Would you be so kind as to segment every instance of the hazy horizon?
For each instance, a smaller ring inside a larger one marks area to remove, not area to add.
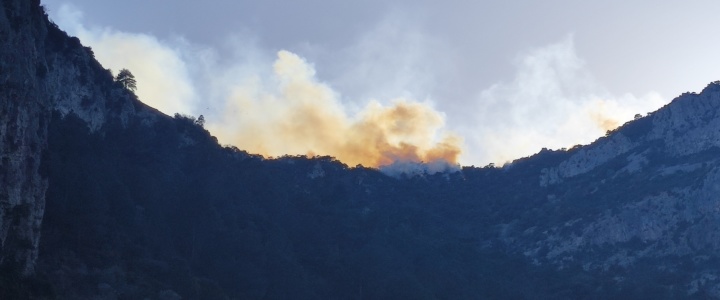
[[[78,36],[104,66],[115,71],[127,67],[137,76],[139,99],[169,114],[205,115],[208,129],[224,143],[264,155],[297,154],[331,155],[349,164],[382,165],[394,159],[429,160],[441,158],[467,165],[499,163],[536,153],[542,148],[560,148],[589,143],[638,114],[654,111],[685,91],[697,91],[717,78],[712,70],[720,68],[720,42],[711,41],[712,25],[706,16],[718,2],[664,4],[586,3],[491,3],[371,2],[344,4],[310,1],[286,3],[271,1],[261,3],[220,1],[177,3],[171,8],[159,3],[101,3],[84,0],[44,2],[53,21],[69,34]]]

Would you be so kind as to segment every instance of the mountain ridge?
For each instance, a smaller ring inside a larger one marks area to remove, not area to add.
[[[710,83],[700,94],[685,93],[657,111],[629,122],[591,144],[564,150],[545,150],[502,167],[462,167],[459,171],[431,174],[422,171],[389,176],[371,168],[352,168],[330,157],[288,156],[270,160],[232,147],[224,147],[190,116],[167,116],[139,101],[132,92],[115,83],[111,73],[94,60],[92,51],[50,22],[38,1],[4,0],[0,9],[0,181],[0,297],[19,299],[136,299],[140,298],[185,299],[342,299],[603,298],[720,298],[720,234],[720,183],[720,82]]]
[[[0,84],[3,101],[2,121],[0,135],[3,140],[1,155],[8,161],[3,161],[3,181],[10,194],[0,200],[5,212],[15,209],[29,212],[31,216],[0,215],[3,225],[0,229],[0,239],[5,243],[9,239],[18,243],[29,243],[33,246],[22,254],[5,252],[8,247],[0,248],[0,263],[8,257],[22,265],[23,273],[30,274],[37,254],[40,220],[43,213],[44,195],[47,185],[46,179],[40,176],[42,153],[46,148],[47,128],[52,110],[57,110],[65,114],[72,113],[84,119],[92,130],[98,130],[106,121],[114,119],[125,121],[130,113],[141,112],[148,109],[130,94],[111,84],[113,75],[99,65],[89,48],[83,47],[78,38],[70,38],[50,21],[39,0],[25,1],[3,0],[0,10],[0,35],[3,41],[0,64]],[[12,231],[8,228],[12,226],[16,228]],[[15,237],[12,232],[19,233]]]
[[[708,85],[700,94],[686,93],[676,98],[667,105],[648,115],[627,123],[623,127],[629,127],[622,131],[623,126],[610,132],[606,139],[600,139],[593,143],[581,148],[580,152],[561,164],[556,170],[548,169],[548,176],[556,178],[570,177],[584,173],[622,153],[632,150],[639,144],[661,139],[674,155],[686,155],[698,152],[714,146],[719,146],[720,138],[717,134],[720,130],[716,122],[709,122],[706,127],[701,127],[702,121],[717,120],[717,112],[720,101],[717,93],[720,88],[720,82],[716,81]],[[644,130],[651,130],[643,135],[643,129],[638,130],[639,123],[653,123],[649,126],[645,125]],[[684,134],[677,131],[687,129],[693,130]],[[635,129],[629,137],[624,133]]]

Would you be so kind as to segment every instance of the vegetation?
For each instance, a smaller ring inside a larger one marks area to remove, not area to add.
[[[130,91],[134,92],[137,88],[136,84],[137,84],[136,80],[133,74],[127,69],[121,69],[115,78],[115,81],[122,85],[125,88]]]
[[[71,115],[63,118],[56,114],[50,127],[49,178],[46,213],[42,235],[39,275],[52,284],[51,290],[61,299],[113,298],[126,299],[158,298],[175,294],[187,299],[507,299],[542,298],[554,299],[601,298],[642,298],[645,294],[660,298],[678,296],[670,281],[685,279],[688,273],[656,269],[649,260],[646,268],[588,271],[575,264],[558,271],[553,264],[535,265],[497,238],[501,229],[495,224],[516,224],[517,228],[564,223],[564,216],[600,211],[622,200],[624,187],[635,182],[612,181],[604,200],[588,197],[587,190],[601,184],[581,175],[575,183],[554,188],[552,192],[578,200],[560,207],[547,202],[547,191],[535,183],[541,169],[563,159],[568,152],[547,150],[536,156],[518,161],[508,168],[464,168],[462,172],[400,179],[390,178],[373,169],[351,168],[329,157],[283,157],[272,161],[232,148],[221,148],[193,117],[180,115],[162,120],[151,127],[136,122],[126,127],[110,124],[101,133],[90,133],[82,121]],[[627,278],[621,285],[614,280],[617,276]]]
[[[55,113],[48,128],[48,149],[43,155],[42,175],[48,182],[36,278],[21,278],[11,264],[0,267],[0,299],[236,299],[671,299],[687,297],[687,284],[701,271],[716,272],[720,267],[717,255],[707,250],[695,249],[705,260],[682,256],[651,257],[634,261],[632,267],[612,265],[606,269],[588,269],[582,262],[613,255],[620,249],[642,249],[645,241],[637,240],[591,248],[560,266],[543,260],[549,250],[542,246],[536,261],[529,260],[524,251],[531,248],[515,236],[534,243],[544,241],[546,233],[533,227],[559,228],[571,236],[576,229],[566,221],[607,212],[643,195],[694,184],[709,168],[703,164],[720,154],[719,148],[682,159],[704,165],[691,173],[679,173],[657,178],[619,172],[627,165],[628,155],[617,157],[587,174],[565,179],[565,183],[542,188],[537,181],[543,169],[557,165],[582,148],[559,151],[547,150],[500,168],[490,165],[484,168],[466,167],[457,173],[391,178],[371,168],[349,168],[331,157],[286,156],[271,160],[230,147],[223,147],[203,128],[205,117],[154,115],[152,123],[129,116],[122,124],[110,116],[102,129],[90,133],[86,123],[72,114],[65,116]],[[81,67],[80,84],[136,91],[135,77],[125,68],[114,77],[94,61],[90,69]],[[49,23],[46,40],[48,52],[91,55],[91,50]],[[652,114],[614,130],[636,141],[652,129]],[[648,157],[646,169],[657,173],[663,165],[680,163],[662,156],[652,143],[641,149]],[[134,107],[142,107],[133,94],[119,91],[122,96],[107,103],[108,116],[122,108],[122,100],[130,98]],[[47,76],[58,65],[37,65],[34,71],[39,78]],[[714,287],[700,285],[696,298],[707,298]],[[87,97],[80,103],[86,109],[98,100]],[[25,26],[25,18],[12,18],[12,26]],[[22,208],[13,214],[27,214]]]

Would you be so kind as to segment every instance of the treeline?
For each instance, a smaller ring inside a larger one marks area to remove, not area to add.
[[[549,152],[540,158],[520,161],[511,168],[466,168],[461,172],[398,179],[386,176],[374,169],[351,168],[331,158],[285,157],[271,160],[230,147],[221,147],[194,118],[179,115],[148,126],[137,120],[126,127],[112,125],[91,134],[84,123],[72,115],[54,115],[51,127],[47,167],[49,184],[37,277],[33,283],[43,293],[30,295],[21,287],[4,292],[13,297],[77,299],[140,299],[144,298],[185,299],[521,299],[533,298],[576,299],[591,295],[614,296],[641,295],[649,290],[618,284],[611,279],[628,270],[603,273],[585,271],[580,266],[558,270],[552,265],[533,265],[520,253],[499,242],[500,224],[515,222],[553,222],[542,209],[546,195],[535,182],[540,168],[559,159],[560,152]],[[676,292],[661,289],[652,295],[671,296]]]

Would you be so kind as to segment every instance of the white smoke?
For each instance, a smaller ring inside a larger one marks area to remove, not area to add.
[[[613,95],[604,90],[586,69],[584,61],[576,55],[573,40],[573,36],[569,36],[559,43],[535,49],[517,59],[517,72],[513,81],[498,83],[480,92],[474,108],[476,122],[471,126],[465,125],[458,131],[465,137],[471,151],[467,152],[461,161],[479,161],[501,163],[536,153],[543,147],[554,149],[569,148],[577,144],[587,144],[627,121],[632,120],[635,114],[642,114],[655,110],[667,102],[656,93],[652,92],[639,97],[631,94]]]
[[[214,49],[194,44],[181,38],[162,40],[148,34],[125,33],[113,29],[82,25],[82,13],[70,6],[63,6],[59,11],[57,21],[60,27],[79,37],[85,45],[92,47],[99,61],[113,70],[128,68],[137,77],[138,93],[141,100],[170,115],[176,112],[205,116],[207,128],[222,141],[247,150],[272,156],[287,154],[331,155],[351,165],[359,163],[370,166],[390,165],[397,159],[418,163],[436,161],[479,165],[504,162],[535,153],[544,147],[559,148],[588,143],[638,114],[652,111],[667,103],[656,93],[614,95],[608,92],[594,78],[576,52],[572,35],[558,43],[528,51],[516,59],[517,71],[513,80],[479,88],[475,95],[464,95],[464,99],[436,99],[431,93],[441,79],[432,72],[442,69],[440,74],[448,75],[454,62],[463,63],[437,40],[414,31],[400,31],[396,23],[384,21],[364,35],[340,56],[353,58],[334,67],[349,68],[348,72],[329,72],[343,75],[330,81],[320,80],[314,65],[293,52],[263,49],[252,37],[236,36],[228,39],[227,49]],[[333,82],[361,97],[349,99],[328,82]],[[452,108],[453,115],[438,111],[437,107]],[[312,53],[332,55],[327,48]]]
[[[183,55],[190,54],[185,50],[190,46],[181,39],[171,42],[159,40],[151,35],[121,32],[108,28],[89,28],[81,24],[82,13],[71,6],[64,5],[58,13],[58,23],[61,28],[80,38],[83,44],[91,46],[97,59],[106,67],[117,73],[121,69],[126,68],[130,70],[137,79],[137,94],[143,101],[160,110],[167,113],[173,113],[177,112],[188,114],[195,112],[198,100],[198,96],[194,89],[189,73],[188,58]]]
[[[135,74],[138,82],[138,94],[142,100],[168,114],[178,113],[205,114],[207,128],[223,142],[234,145],[250,152],[274,157],[288,154],[331,155],[350,165],[359,164],[376,167],[390,164],[396,161],[457,163],[463,140],[444,129],[444,114],[434,110],[431,102],[400,98],[379,100],[367,99],[363,107],[354,114],[349,113],[340,94],[316,78],[314,67],[296,54],[280,50],[273,62],[252,47],[235,45],[236,57],[230,64],[223,64],[213,50],[199,50],[182,41],[162,42],[145,34],[129,34],[107,29],[86,29],[80,22],[81,15],[68,7],[62,7],[61,18],[83,41],[93,48],[101,62],[116,68],[128,67]],[[190,78],[188,69],[193,69],[199,73]],[[192,83],[212,87],[203,90]]]

